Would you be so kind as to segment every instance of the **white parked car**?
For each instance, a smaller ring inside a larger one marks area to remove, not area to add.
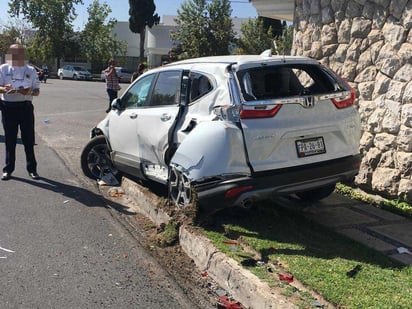
[[[124,173],[163,184],[168,187],[170,199],[179,207],[185,207],[196,199],[201,208],[218,208],[237,205],[249,206],[258,201],[272,198],[281,195],[296,195],[305,200],[319,200],[331,194],[337,182],[351,181],[358,172],[361,159],[359,152],[360,128],[360,119],[355,106],[355,92],[349,85],[331,71],[316,61],[305,57],[292,57],[263,55],[223,56],[193,59],[177,62],[146,72],[133,82],[121,97],[113,101],[112,110],[91,132],[92,138],[81,153],[81,164],[84,174],[94,179],[103,179],[106,174]]]
[[[84,68],[79,66],[66,65],[61,68],[59,68],[57,74],[60,79],[69,78],[67,79],[82,80],[92,80],[92,75],[88,70]]]
[[[116,72],[118,77],[119,77],[119,82],[124,83],[130,83],[133,72],[125,68],[121,67],[115,67]],[[106,78],[104,71],[103,69],[101,72],[101,79],[103,82]]]

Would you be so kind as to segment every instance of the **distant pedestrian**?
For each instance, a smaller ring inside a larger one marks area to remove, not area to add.
[[[40,179],[37,170],[37,164],[34,151],[35,139],[34,117],[33,96],[38,96],[40,92],[40,82],[35,68],[29,65],[25,64],[25,49],[19,44],[12,44],[9,48],[6,58],[9,62],[0,66],[0,84],[2,120],[5,136],[5,163],[1,180],[9,180],[15,168],[16,150],[17,139],[19,127],[26,156],[26,168],[29,174],[32,179]]]
[[[145,70],[145,66],[144,63],[140,63],[138,66],[137,71],[132,74],[131,81],[129,82],[133,82],[136,78],[137,80],[137,77],[143,74]]]
[[[110,59],[108,63],[108,67],[104,70],[104,73],[106,81],[106,87],[109,98],[109,105],[106,111],[107,114],[111,109],[111,107],[112,101],[118,97],[118,92],[121,88],[119,84],[119,78],[118,76],[115,68],[116,62],[114,59]]]

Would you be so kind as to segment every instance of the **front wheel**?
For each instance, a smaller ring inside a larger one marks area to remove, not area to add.
[[[92,138],[84,148],[81,154],[81,168],[84,174],[88,177],[95,180],[103,179],[105,175],[111,174],[115,176],[119,173],[118,172],[113,165],[110,156],[109,152],[109,148],[107,144],[106,139],[104,135],[102,135]]]
[[[74,75],[73,76],[73,80],[78,80],[78,76],[76,74]]]
[[[333,193],[335,188],[335,184],[331,185],[306,191],[297,193],[296,194],[299,198],[305,201],[310,202],[314,202],[318,201],[327,197]]]
[[[63,74],[61,73],[59,76],[60,80],[63,80],[64,78]]]

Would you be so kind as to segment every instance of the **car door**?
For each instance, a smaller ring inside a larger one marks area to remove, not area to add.
[[[157,74],[151,74],[141,78],[124,93],[120,100],[120,104],[121,108],[110,112],[109,116],[109,139],[111,147],[113,153],[112,158],[115,164],[122,170],[129,169],[125,171],[135,175],[139,173],[141,152],[138,127],[139,116],[146,107],[149,101],[151,88]]]
[[[165,161],[165,153],[169,146],[169,140],[171,135],[173,135],[174,125],[179,112],[180,106],[182,82],[183,79],[181,70],[169,70],[167,71],[161,71],[158,75],[153,87],[151,96],[147,106],[139,110],[137,125],[137,134],[139,142],[139,148],[141,159],[146,165],[155,165],[162,169],[167,167],[167,158]]]

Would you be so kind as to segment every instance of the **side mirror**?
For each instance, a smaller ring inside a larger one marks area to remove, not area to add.
[[[121,110],[122,108],[121,99],[119,98],[117,98],[113,100],[111,104],[112,109],[117,110]]]

